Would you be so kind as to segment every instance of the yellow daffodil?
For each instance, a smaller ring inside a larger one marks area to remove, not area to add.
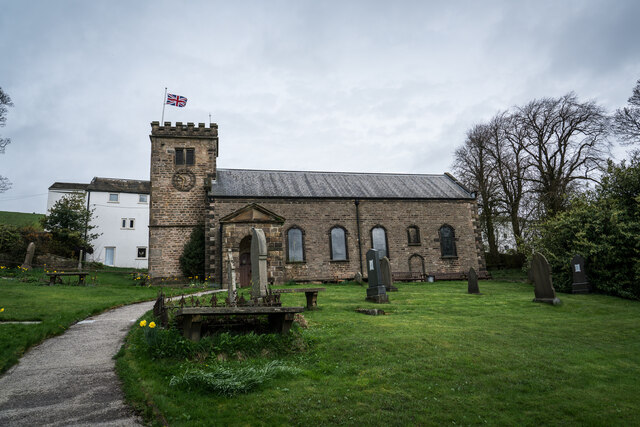
[[[4,308],[0,308],[0,313],[4,311]]]
[[[149,323],[149,328],[153,328],[151,329],[155,328],[156,325],[155,322],[153,322],[153,321]]]
[[[145,327],[147,323],[147,321],[146,320],[142,320],[141,322],[140,320],[139,326],[141,327]]]

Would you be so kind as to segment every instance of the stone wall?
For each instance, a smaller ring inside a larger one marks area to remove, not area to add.
[[[278,233],[272,233],[272,240],[280,235],[280,242],[270,241],[269,253],[271,277],[277,284],[291,280],[304,281],[315,281],[351,278],[360,270],[366,277],[365,260],[366,251],[372,247],[371,229],[381,225],[386,231],[392,271],[410,271],[409,261],[412,256],[419,255],[423,259],[426,272],[441,278],[451,278],[462,277],[472,266],[482,276],[486,271],[479,232],[476,201],[463,200],[360,200],[358,206],[360,221],[361,251],[358,245],[358,234],[355,199],[229,199],[217,198],[210,203],[207,229],[208,253],[208,272],[216,282],[220,281],[220,219],[254,202],[285,219]],[[294,226],[303,229],[304,263],[287,263],[287,230]],[[330,249],[330,230],[335,226],[342,226],[346,231],[348,261],[332,261]],[[457,257],[442,258],[438,230],[446,223],[455,229]],[[249,234],[250,227],[236,228],[232,231],[226,230],[222,239],[225,254],[229,245],[236,254],[237,244],[244,233]],[[411,226],[419,227],[420,244],[408,244],[407,229]],[[255,224],[269,232],[273,226]]]
[[[151,182],[149,232],[149,274],[153,280],[181,276],[178,259],[194,227],[204,224],[207,201],[207,192],[210,186],[210,180],[215,177],[218,142],[218,129],[216,123],[207,127],[201,122],[197,127],[192,123],[183,124],[178,121],[174,127],[168,121],[161,127],[158,122],[152,122],[151,143],[151,165],[150,178]],[[191,165],[175,165],[175,152],[176,148],[193,148],[195,152],[195,163]]]

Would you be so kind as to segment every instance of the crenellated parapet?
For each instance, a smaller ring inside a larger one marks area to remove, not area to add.
[[[179,138],[183,137],[192,138],[218,138],[218,125],[215,123],[210,123],[208,128],[204,123],[200,123],[196,126],[191,122],[184,124],[181,122],[176,122],[174,127],[171,122],[165,122],[162,127],[158,121],[153,121],[151,124],[152,131],[151,132],[151,136],[177,137]]]

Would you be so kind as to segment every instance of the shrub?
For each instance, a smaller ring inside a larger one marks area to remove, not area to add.
[[[182,272],[185,277],[198,277],[204,279],[205,273],[205,239],[204,226],[197,226],[192,232],[189,240],[185,245],[182,254],[179,259],[180,267]]]
[[[26,249],[22,236],[18,228],[14,226],[4,224],[0,224],[0,253],[7,254],[14,261],[22,261],[18,259],[24,256]]]

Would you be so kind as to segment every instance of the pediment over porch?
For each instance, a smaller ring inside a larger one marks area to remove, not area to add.
[[[271,211],[257,204],[252,203],[220,219],[219,223],[269,223],[271,224],[275,223],[280,224],[284,223],[285,219]]]

